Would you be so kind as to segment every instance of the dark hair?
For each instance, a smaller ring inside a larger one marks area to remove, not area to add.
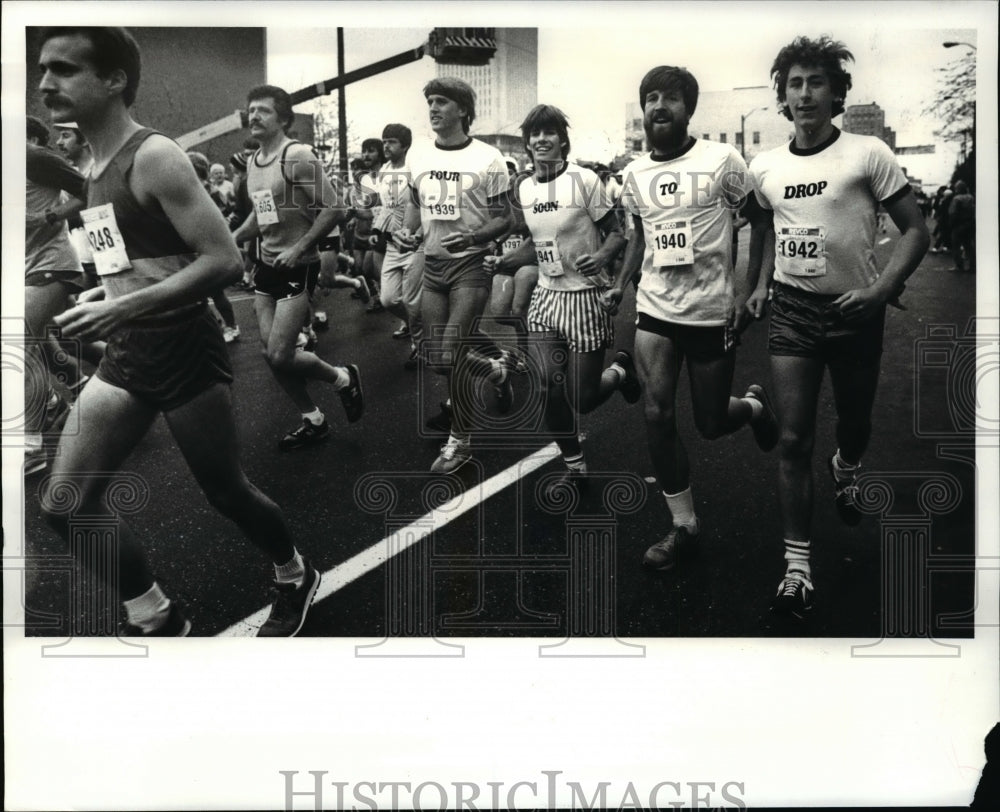
[[[679,88],[681,92],[687,114],[691,116],[695,112],[699,94],[699,87],[696,79],[686,68],[670,66],[659,66],[648,71],[641,81],[639,91],[639,98],[640,108],[644,108],[647,94],[653,90],[665,91]]]
[[[60,131],[65,131],[72,132],[75,136],[77,141],[81,146],[85,146],[87,143],[87,139],[75,123],[68,124],[58,123],[53,123],[54,128]]]
[[[845,111],[844,101],[848,90],[852,87],[851,75],[845,70],[844,65],[847,61],[854,61],[854,57],[842,42],[832,40],[828,35],[823,35],[816,41],[803,36],[798,37],[790,44],[780,50],[773,64],[770,72],[777,95],[779,111],[789,120],[793,118],[786,103],[786,88],[789,70],[796,65],[807,67],[819,67],[825,72],[834,94],[833,117],[839,115]]]
[[[187,155],[198,177],[204,183],[209,179],[210,165],[208,158],[202,153],[194,151],[187,151]]]
[[[409,127],[402,124],[394,123],[390,123],[385,126],[382,133],[382,140],[393,139],[397,139],[404,149],[409,149],[412,144],[412,133]]]
[[[251,89],[247,95],[247,104],[263,99],[271,99],[274,103],[275,111],[283,125],[283,130],[287,133],[294,121],[294,114],[290,95],[282,88],[271,85],[261,85]]]
[[[570,140],[568,134],[569,123],[565,114],[557,107],[545,104],[539,104],[529,111],[521,125],[521,130],[525,148],[528,152],[528,142],[532,131],[544,128],[550,128],[555,130],[560,138],[562,155],[564,159],[568,156],[570,149]]]
[[[126,85],[122,92],[122,99],[126,107],[130,107],[135,99],[141,78],[141,54],[137,42],[127,29],[120,27],[98,27],[80,26],[78,27],[50,27],[42,29],[40,40],[41,45],[56,37],[80,35],[88,39],[91,47],[88,57],[98,76],[105,77],[120,69],[126,76]]]
[[[385,156],[381,138],[368,138],[363,140],[361,148],[363,152],[373,148],[378,153],[379,159],[379,164],[385,163]]]
[[[26,118],[26,137],[29,139],[34,138],[38,139],[40,145],[44,146],[48,144],[49,138],[49,129],[41,120],[29,114]]]
[[[453,101],[466,110],[466,114],[462,122],[464,133],[468,133],[475,118],[475,108],[476,94],[472,87],[462,80],[452,77],[439,77],[428,82],[423,91],[425,98],[431,95],[438,95],[443,96]]]

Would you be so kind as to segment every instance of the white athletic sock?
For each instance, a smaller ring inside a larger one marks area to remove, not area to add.
[[[624,368],[617,362],[613,362],[607,369],[613,371],[618,375],[619,379],[619,385],[626,380],[627,374]]]
[[[170,607],[170,601],[162,591],[155,581],[151,588],[138,597],[123,602],[129,623],[139,628],[144,632],[151,632],[161,627],[168,619]]]
[[[846,463],[841,456],[839,448],[833,458],[833,467],[835,476],[838,481],[851,479],[860,467],[860,462],[853,465]]]
[[[583,452],[577,453],[579,454],[568,456],[564,455],[563,460],[568,470],[579,473],[587,473],[587,467],[586,462]]]
[[[491,359],[492,370],[489,374],[489,380],[495,384],[503,384],[507,377],[507,366],[501,359]]]
[[[346,367],[338,366],[334,368],[337,376],[337,380],[334,383],[335,388],[339,390],[348,387],[350,384],[350,376]]]
[[[693,505],[693,498],[690,486],[683,491],[677,494],[667,494],[664,490],[663,494],[672,515],[674,526],[683,526],[693,533],[698,533],[699,525]]]
[[[469,444],[470,440],[470,433],[459,434],[452,430],[449,436],[449,442],[454,441],[465,445]]]
[[[320,409],[317,406],[314,410],[308,413],[302,413],[303,419],[317,426],[321,425],[324,421],[324,415]]]
[[[757,420],[763,412],[763,404],[756,397],[743,397],[741,400],[749,405],[751,409],[751,420]]]
[[[296,549],[292,558],[286,563],[282,565],[274,565],[276,580],[279,583],[294,583],[297,587],[303,583],[305,574],[304,562],[299,552]]]
[[[807,578],[811,578],[810,557],[811,542],[808,540],[801,541],[788,539],[784,539],[785,552],[784,554],[787,564],[787,572],[797,571],[803,573]]]

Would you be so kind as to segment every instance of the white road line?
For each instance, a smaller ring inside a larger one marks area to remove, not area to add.
[[[551,443],[482,483],[462,493],[391,536],[385,538],[344,562],[323,573],[321,583],[314,600],[314,604],[330,596],[355,580],[382,565],[387,559],[386,551],[390,548],[399,552],[421,541],[429,535],[498,493],[521,478],[548,463],[560,454],[556,443]],[[267,617],[270,607],[267,606],[229,627],[217,636],[224,637],[241,637],[254,636]]]

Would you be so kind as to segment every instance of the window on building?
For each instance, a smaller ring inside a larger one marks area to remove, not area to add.
[[[734,142],[736,146],[741,146],[743,141],[743,134],[739,132],[735,133],[735,138]]]
[[[636,152],[643,151],[644,147],[643,140],[641,139],[633,139],[632,144],[632,150]]]
[[[707,133],[703,133],[702,135],[702,139],[705,140],[710,140],[710,135]]]
[[[760,144],[760,131],[754,131],[752,135],[752,142],[755,146]]]
[[[643,118],[634,118],[632,123],[633,129],[643,129]]]
[[[719,138],[720,143],[724,144],[728,143],[727,140],[727,134],[725,133],[720,133],[720,140]]]

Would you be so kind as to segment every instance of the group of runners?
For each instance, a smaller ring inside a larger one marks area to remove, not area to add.
[[[248,481],[241,468],[229,386],[232,376],[224,339],[205,299],[243,274],[239,245],[257,242],[254,300],[266,362],[302,419],[278,444],[284,450],[323,441],[331,429],[306,387],[311,381],[335,387],[351,423],[363,417],[364,399],[358,365],[333,366],[297,342],[316,286],[355,285],[329,235],[364,207],[362,237],[378,271],[381,304],[403,322],[415,357],[443,378],[449,395],[431,424],[449,433],[431,471],[452,474],[473,458],[473,436],[482,418],[476,386],[494,391],[499,410],[510,409],[512,377],[534,367],[544,388],[544,427],[560,448],[565,475],[554,487],[588,488],[588,469],[573,415],[592,411],[618,391],[629,404],[642,402],[650,457],[673,526],[645,552],[644,565],[669,571],[699,546],[699,528],[690,459],[676,425],[677,387],[686,364],[696,428],[708,440],[749,427],[763,453],[777,447],[785,568],[772,602],[774,611],[802,615],[813,602],[810,566],[815,424],[821,381],[828,368],[837,412],[836,447],[826,457],[837,508],[847,524],[859,522],[856,478],[870,435],[886,308],[927,251],[929,235],[911,188],[890,149],[875,138],[844,133],[833,125],[851,85],[848,49],[829,38],[798,38],[777,54],[771,73],[781,110],[795,127],[792,142],[757,156],[748,167],[736,149],[689,135],[699,84],[684,67],[655,66],[638,85],[649,151],[622,171],[620,210],[598,174],[572,161],[567,116],[549,103],[528,110],[521,129],[532,169],[517,174],[498,150],[470,135],[477,104],[473,88],[457,78],[436,78],[423,87],[433,139],[414,143],[409,127],[392,122],[382,132],[381,166],[365,193],[349,201],[311,147],[291,139],[292,99],[281,87],[259,86],[247,94],[249,132],[259,147],[246,158],[250,214],[232,232],[178,144],[134,121],[129,111],[139,85],[139,48],[121,28],[52,28],[42,32],[40,93],[55,126],[71,121],[93,153],[80,214],[98,284],[78,293],[75,304],[52,318],[66,339],[106,343],[96,372],[82,387],[75,404],[81,430],[63,434],[40,496],[50,526],[67,535],[67,518],[52,495],[62,482],[74,482],[85,510],[101,514],[105,480],[91,472],[117,470],[160,412],[209,502],[238,525],[274,566],[276,594],[260,635],[291,636],[303,627],[320,575],[298,551],[280,508]],[[174,636],[191,630],[183,612],[153,580],[140,543],[122,522],[117,551],[118,584],[130,634]],[[750,384],[741,398],[733,395],[738,333],[769,310],[772,385]],[[636,285],[635,347],[615,349],[614,318],[629,285]],[[882,205],[901,235],[884,268],[875,263],[876,213]],[[501,349],[479,325],[487,311],[516,325],[517,349]],[[745,274],[736,275],[732,235],[736,213],[750,223],[750,258]],[[52,208],[45,214],[54,229],[65,214]]]

